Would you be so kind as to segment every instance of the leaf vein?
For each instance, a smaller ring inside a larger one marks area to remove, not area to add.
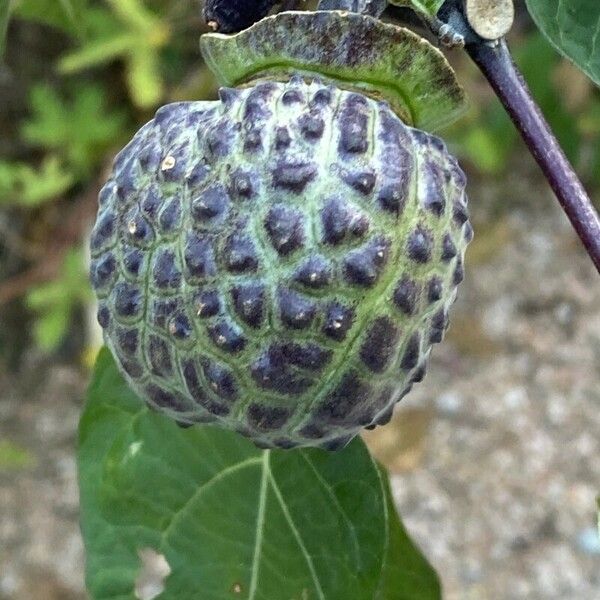
[[[318,482],[323,488],[338,511],[350,529],[355,557],[356,567],[359,571],[361,568],[361,559],[358,538],[355,526],[350,519],[336,496],[332,491],[309,458],[303,451],[301,455],[313,472]]]
[[[269,478],[275,494],[280,505],[281,509],[288,524],[305,559],[313,581],[319,600],[326,600],[325,596],[315,569],[313,561],[292,518],[287,505],[271,471],[269,469]]]
[[[262,548],[262,544],[264,529],[266,506],[266,502],[268,487],[269,466],[270,450],[263,451],[262,466],[261,484],[259,496],[259,503],[257,513],[256,534],[252,565],[251,576],[248,600],[254,600],[257,588],[260,563],[260,556]]]
[[[181,508],[176,511],[161,535],[162,541],[165,542],[176,524],[183,516],[200,496],[210,487],[219,481],[236,472],[244,468],[255,465],[259,465],[263,462],[263,458],[253,457],[237,463],[219,472],[210,479],[198,487],[194,493],[184,504]]]

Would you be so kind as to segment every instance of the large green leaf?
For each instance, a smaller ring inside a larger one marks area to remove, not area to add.
[[[600,2],[596,0],[527,0],[528,9],[537,25],[557,49],[582,69],[595,83],[600,85]]]
[[[93,600],[133,600],[136,581],[141,571],[140,556],[151,550],[165,557],[171,574],[165,580],[160,600],[213,600],[237,597],[258,600],[425,600],[441,598],[435,573],[407,536],[395,513],[385,478],[359,439],[337,454],[319,450],[262,451],[237,434],[206,426],[183,430],[165,418],[148,411],[124,383],[107,351],[101,352],[81,423],[79,459],[83,533],[87,552],[87,584]]]

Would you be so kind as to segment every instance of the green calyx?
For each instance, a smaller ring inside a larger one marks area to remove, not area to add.
[[[443,54],[426,40],[409,30],[382,22],[372,17],[340,11],[319,11],[315,12],[283,12],[260,21],[248,29],[235,35],[212,33],[201,36],[201,48],[205,59],[221,85],[235,87],[263,79],[286,80],[293,74],[320,78],[334,83],[342,89],[351,89],[388,102],[396,114],[407,124],[426,130],[434,130],[450,123],[461,115],[465,107],[465,97],[452,69]]]

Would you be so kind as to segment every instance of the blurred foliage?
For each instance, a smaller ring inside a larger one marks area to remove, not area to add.
[[[91,292],[86,284],[87,274],[83,258],[84,254],[81,248],[74,248],[69,250],[65,256],[57,278],[49,282],[32,287],[27,295],[27,305],[37,316],[34,328],[34,338],[39,348],[49,351],[57,347],[67,332],[70,324],[72,315],[77,306],[91,301]]]
[[[12,5],[15,15],[27,19],[42,22],[61,29],[68,33],[84,36],[83,21],[86,14],[89,4],[88,0],[13,0]]]
[[[23,125],[21,137],[34,148],[39,148],[55,155],[76,180],[88,178],[95,166],[101,163],[107,150],[120,139],[125,120],[123,112],[116,110],[109,112],[104,109],[106,102],[104,89],[96,85],[84,83],[75,87],[69,99],[63,98],[49,85],[36,85],[32,90],[30,100],[31,116]]]
[[[34,207],[48,200],[56,198],[66,192],[74,182],[73,177],[63,169],[57,156],[48,155],[38,167],[34,167],[26,163],[13,163],[0,161],[0,205],[20,205],[24,207]]]
[[[35,457],[26,449],[8,440],[2,440],[0,443],[0,474],[2,471],[19,470],[29,468],[35,465],[36,461]]]
[[[122,59],[126,67],[127,83],[133,103],[142,108],[149,108],[155,106],[163,95],[163,83],[160,72],[160,52],[170,40],[171,32],[169,25],[159,15],[148,10],[141,0],[107,0],[106,9],[88,9],[84,19],[89,36],[81,47],[65,56],[59,63],[60,71],[67,74],[75,73],[104,64],[110,60]]]
[[[589,183],[595,186],[600,184],[600,95],[591,82],[575,67],[560,57],[540,33],[532,32],[513,45],[515,58],[537,102],[548,120],[567,155],[581,175]],[[468,117],[448,132],[458,154],[484,175],[501,175],[508,169],[521,142],[516,131],[497,99],[491,96],[485,100],[471,96],[472,107]]]
[[[23,245],[44,246],[40,229],[44,223],[62,221],[82,203],[92,201],[112,157],[161,104],[172,101],[213,98],[215,82],[202,63],[198,48],[198,37],[202,30],[200,0],[0,0],[0,24],[10,7],[12,20],[8,31],[6,56],[16,55],[29,49],[17,47],[17,33],[25,28],[29,34],[59,39],[52,59],[40,53],[26,56],[30,64],[37,64],[37,79],[16,69],[12,76],[23,90],[11,157],[0,157],[0,209],[21,215]],[[565,149],[589,187],[600,186],[600,94],[588,80],[555,52],[527,20],[517,24],[512,43],[516,58],[537,99]],[[458,59],[459,78],[470,92],[471,110],[455,127],[442,132],[471,174],[501,178],[519,162],[526,151],[502,108],[478,73],[460,53],[450,53],[451,60]],[[71,329],[73,315],[90,304],[85,263],[85,241],[90,224],[88,220],[80,225],[75,249],[67,241],[57,279],[34,281],[26,295],[26,305],[35,318],[33,328],[37,344],[46,351],[58,348]],[[21,261],[23,271],[35,265],[35,260],[26,251]],[[3,93],[8,94],[0,81],[0,122],[3,116]],[[47,226],[47,238],[57,235],[54,227]]]
[[[29,101],[31,114],[23,123],[20,129],[22,139],[35,151],[39,150],[44,153],[41,164],[37,167],[17,162],[0,161],[0,203],[33,207],[58,197],[72,188],[74,184],[87,180],[102,161],[108,149],[120,139],[125,120],[123,113],[118,111],[104,111],[105,91],[101,86],[83,83],[74,87],[71,99],[61,97],[56,89],[46,84],[38,84],[32,88]]]

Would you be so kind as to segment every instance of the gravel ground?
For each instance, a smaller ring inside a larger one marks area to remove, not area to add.
[[[514,180],[471,185],[477,237],[471,248],[466,281],[461,291],[448,340],[435,351],[428,378],[401,405],[392,424],[368,435],[369,446],[390,469],[397,503],[406,525],[440,572],[447,600],[528,599],[594,600],[600,597],[600,546],[595,527],[595,498],[600,485],[600,282],[548,192],[542,193],[533,165],[528,166],[531,176],[515,175]],[[84,597],[82,546],[77,526],[77,495],[74,450],[76,424],[86,379],[74,367],[49,365],[32,356],[17,382],[11,374],[0,377],[0,458],[12,452],[11,464],[0,461],[0,600],[77,600]]]

